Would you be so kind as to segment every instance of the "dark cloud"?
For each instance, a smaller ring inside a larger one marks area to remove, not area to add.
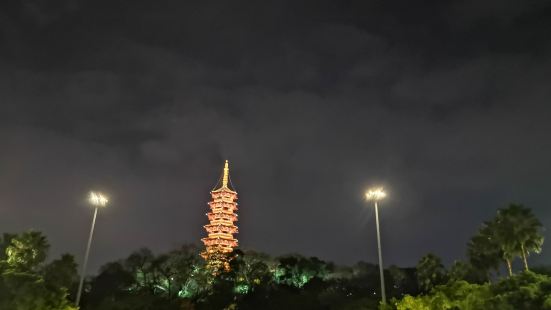
[[[185,242],[197,242],[202,238],[208,192],[218,179],[223,159],[230,158],[234,183],[241,196],[239,240],[243,246],[273,253],[298,252],[344,263],[375,259],[373,214],[362,200],[362,191],[371,184],[385,184],[391,194],[382,211],[385,259],[390,263],[411,264],[429,250],[449,260],[463,255],[465,243],[480,222],[511,201],[525,202],[547,223],[551,220],[547,211],[551,147],[548,142],[551,58],[549,37],[551,6],[543,1],[427,1],[423,3],[376,1],[316,1],[311,3],[278,1],[228,3],[220,1],[132,1],[10,1],[0,3],[0,226],[4,232],[35,228],[47,232],[56,252],[69,251],[80,255],[91,215],[83,197],[90,188],[104,189],[112,198],[112,206],[100,214],[93,261],[95,267],[109,259],[118,258],[143,245],[160,251]]]

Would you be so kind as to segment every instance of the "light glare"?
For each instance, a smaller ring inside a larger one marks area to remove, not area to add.
[[[371,189],[368,190],[365,195],[367,200],[372,200],[377,201],[382,199],[386,197],[386,193],[384,191],[382,187],[381,188],[377,188]]]
[[[105,196],[100,193],[92,192],[90,192],[89,198],[89,202],[93,205],[97,207],[104,207],[107,205],[108,201],[108,200]]]

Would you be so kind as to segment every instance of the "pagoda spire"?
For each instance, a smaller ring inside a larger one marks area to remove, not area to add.
[[[229,170],[229,165],[228,160],[226,160],[223,172],[223,177],[222,188],[228,188]]]

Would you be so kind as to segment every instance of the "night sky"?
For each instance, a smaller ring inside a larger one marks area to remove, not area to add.
[[[239,240],[242,247],[277,255],[295,252],[349,265],[360,260],[376,261],[374,209],[362,199],[366,187],[383,184],[390,196],[381,203],[383,253],[386,264],[412,265],[429,250],[448,262],[465,256],[466,243],[482,222],[512,201],[529,205],[547,227],[551,227],[551,3],[547,1],[320,1],[243,1],[1,0],[0,5],[0,232],[20,232],[30,228],[45,232],[52,245],[51,255],[69,252],[82,259],[93,209],[85,201],[89,189],[101,190],[111,198],[110,206],[99,214],[90,262],[91,271],[108,261],[123,258],[143,245],[160,252],[202,239],[210,191],[221,175],[224,160],[229,159],[233,184],[240,195]],[[533,264],[550,262],[551,254],[544,245],[544,254],[532,258]]]

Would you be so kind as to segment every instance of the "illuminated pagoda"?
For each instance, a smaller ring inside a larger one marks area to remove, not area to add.
[[[221,186],[217,189],[211,191],[212,201],[209,202],[210,212],[206,214],[209,220],[209,224],[203,226],[209,235],[201,241],[205,244],[205,250],[200,254],[207,262],[207,269],[211,270],[213,274],[218,274],[222,269],[229,272],[230,266],[231,254],[238,244],[238,240],[234,238],[234,234],[238,233],[238,227],[233,223],[237,221],[237,192],[228,187],[229,177],[229,167],[228,162],[226,159],[224,168]]]

